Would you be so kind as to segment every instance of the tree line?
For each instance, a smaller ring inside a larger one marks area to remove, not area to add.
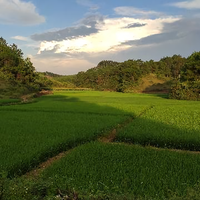
[[[142,61],[141,59],[135,60],[129,60],[121,63],[117,62],[109,61],[105,60],[100,62],[95,68],[90,69],[85,72],[80,72],[77,74],[75,82],[78,87],[88,87],[93,88],[99,90],[108,90],[112,91],[123,92],[132,87],[136,86],[141,78],[151,73],[156,74],[160,78],[167,77],[171,78],[176,79],[180,76],[181,69],[182,69],[186,61],[187,60],[179,55],[175,55],[171,57],[165,57],[161,59],[161,60],[157,62],[152,60],[148,61]]]
[[[76,76],[74,82],[77,87],[85,87],[92,88],[98,90],[106,90],[120,92],[125,92],[138,85],[141,78],[151,73],[156,75],[159,78],[168,78],[174,81],[171,89],[170,96],[172,98],[179,99],[183,99],[200,100],[200,52],[195,52],[187,58],[185,58],[180,55],[174,55],[171,57],[168,56],[160,59],[159,61],[149,60],[151,61],[142,61],[141,59],[135,60],[130,60],[123,62],[116,62],[108,60],[101,61],[97,66],[84,72],[79,72]]]
[[[107,60],[102,61],[95,67],[90,69],[85,72],[79,72],[78,74],[71,76],[63,76],[49,72],[37,73],[29,58],[23,58],[23,52],[14,44],[8,46],[7,41],[0,37],[0,77],[8,81],[14,85],[18,85],[26,88],[31,91],[36,91],[54,86],[63,87],[91,88],[97,90],[104,90],[122,92],[130,91],[132,87],[138,86],[141,79],[142,78],[149,74],[154,74],[159,78],[170,78],[174,83],[171,88],[170,97],[178,99],[185,99],[200,100],[200,52],[195,52],[187,58],[185,58],[179,55],[174,55],[171,57],[166,57],[162,58],[158,61],[151,60],[149,61],[142,61],[141,59],[133,60],[129,60],[122,62],[118,62]]]
[[[14,44],[11,45],[7,44],[6,40],[1,37],[0,40],[0,78],[5,80],[9,82],[11,84],[16,86],[17,84],[19,87],[23,87],[30,91],[38,91],[42,89],[43,87],[47,87],[51,85],[51,82],[44,76],[36,72],[34,67],[30,59],[31,58],[24,58],[23,56],[23,52]]]

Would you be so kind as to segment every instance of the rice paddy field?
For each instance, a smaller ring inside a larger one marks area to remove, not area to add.
[[[128,94],[109,92],[83,91],[56,91],[53,95],[43,96],[28,104],[0,106],[0,199],[200,199],[200,191],[199,187],[200,175],[200,101],[181,101],[168,99],[166,95]],[[56,161],[52,162],[35,177],[23,175],[37,168],[40,164],[65,151],[62,157]]]
[[[0,99],[0,106],[14,104],[18,103],[21,101],[18,99]]]

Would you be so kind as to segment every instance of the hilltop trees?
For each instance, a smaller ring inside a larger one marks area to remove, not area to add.
[[[187,61],[184,66],[182,70],[181,79],[181,81],[188,81],[192,82],[196,81],[200,81],[200,52],[194,52],[192,55],[187,58]]]
[[[34,67],[30,59],[28,58],[24,59],[22,50],[18,49],[17,45],[14,44],[10,45],[7,44],[6,40],[1,37],[0,40],[0,74],[1,76],[12,84],[16,85],[16,84],[20,86],[25,87],[29,90],[38,90],[42,87],[49,85],[49,82],[46,77],[42,77],[36,72]]]
[[[190,56],[188,57],[186,62],[183,67],[181,71],[180,77],[175,84],[172,89],[171,96],[173,98],[179,99],[194,100],[200,100],[200,52],[195,52]]]
[[[6,77],[9,81],[22,84],[30,85],[35,81],[37,77],[37,72],[36,74],[35,69],[29,58],[24,59],[22,51],[20,49],[19,50],[15,44],[9,46],[3,38],[0,38],[0,71],[6,75]]]
[[[98,90],[104,90],[122,92],[132,91],[134,87],[138,86],[143,77],[149,74],[153,74],[160,78],[169,79],[175,81],[170,94],[171,98],[200,100],[200,52],[195,52],[186,59],[178,55],[174,55],[171,57],[164,57],[157,61],[152,60],[148,61],[142,61],[141,59],[135,60],[129,60],[122,62],[116,62],[109,60],[103,60],[95,67],[84,72],[80,72],[72,78],[69,82],[77,87],[92,88]],[[0,37],[0,77],[5,79],[13,84],[28,88],[28,90],[36,90],[53,85],[59,84],[63,86],[65,81],[58,82],[63,76],[55,75],[49,72],[43,73],[37,73],[29,58],[23,58],[23,52],[14,44],[8,46],[7,41]],[[60,79],[56,81],[46,77],[56,76],[54,78]],[[64,84],[67,85],[71,84]]]
[[[165,57],[161,59],[157,62],[152,60],[145,62],[141,60],[129,60],[124,62],[102,61],[96,67],[89,70],[85,72],[81,72],[76,76],[75,83],[78,87],[86,87],[93,88],[97,90],[105,90],[121,92],[131,91],[133,87],[139,85],[141,78],[148,74],[152,73],[156,75],[160,78],[169,78],[175,82],[171,90],[170,97],[178,99],[200,100],[200,52],[196,52],[187,58],[187,59],[182,57],[179,55],[174,55],[171,57]]]
[[[162,58],[158,63],[152,60],[144,62],[140,59],[136,60],[129,60],[121,63],[112,61],[101,61],[96,67],[89,70],[85,72],[78,72],[75,83],[79,87],[86,87],[93,88],[99,90],[107,90],[111,91],[124,92],[132,88],[137,85],[142,77],[148,74],[153,73],[157,75],[157,76],[161,78],[165,77],[176,78],[180,75],[180,71],[184,64],[186,59],[181,57],[180,55],[175,55],[172,57],[166,57]]]
[[[108,90],[112,91],[123,92],[129,87],[136,83],[145,71],[144,68],[144,62],[140,60],[129,60],[122,63],[107,61],[101,61],[97,66],[97,67],[90,69],[86,72],[79,72],[77,75],[76,80],[75,82],[78,87],[88,87],[93,88],[99,90]]]

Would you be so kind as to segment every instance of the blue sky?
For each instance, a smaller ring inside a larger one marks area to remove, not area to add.
[[[148,60],[152,59],[157,60],[165,56],[171,56],[175,54],[179,54],[186,57],[195,51],[200,51],[200,0],[155,0],[151,1],[143,0],[138,1],[128,0],[59,0],[0,0],[0,36],[7,40],[9,44],[15,43],[21,48],[25,55],[30,57],[37,71],[49,71],[61,74],[74,74],[80,71],[85,71],[90,68],[95,66],[102,60],[107,60],[124,61],[130,59],[137,59]]]

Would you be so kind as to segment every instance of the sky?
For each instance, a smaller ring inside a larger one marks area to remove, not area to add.
[[[11,44],[15,43],[24,53],[24,57],[30,57],[33,64],[37,71],[43,72],[47,71],[59,74],[68,75],[75,74],[81,71],[85,71],[90,68],[95,67],[101,60],[111,60],[121,62],[129,59],[158,60],[166,56],[171,56],[175,54],[187,57],[196,51],[200,51],[200,0],[142,0],[138,1],[130,0],[32,0],[0,0],[0,37],[6,38],[7,43]]]

